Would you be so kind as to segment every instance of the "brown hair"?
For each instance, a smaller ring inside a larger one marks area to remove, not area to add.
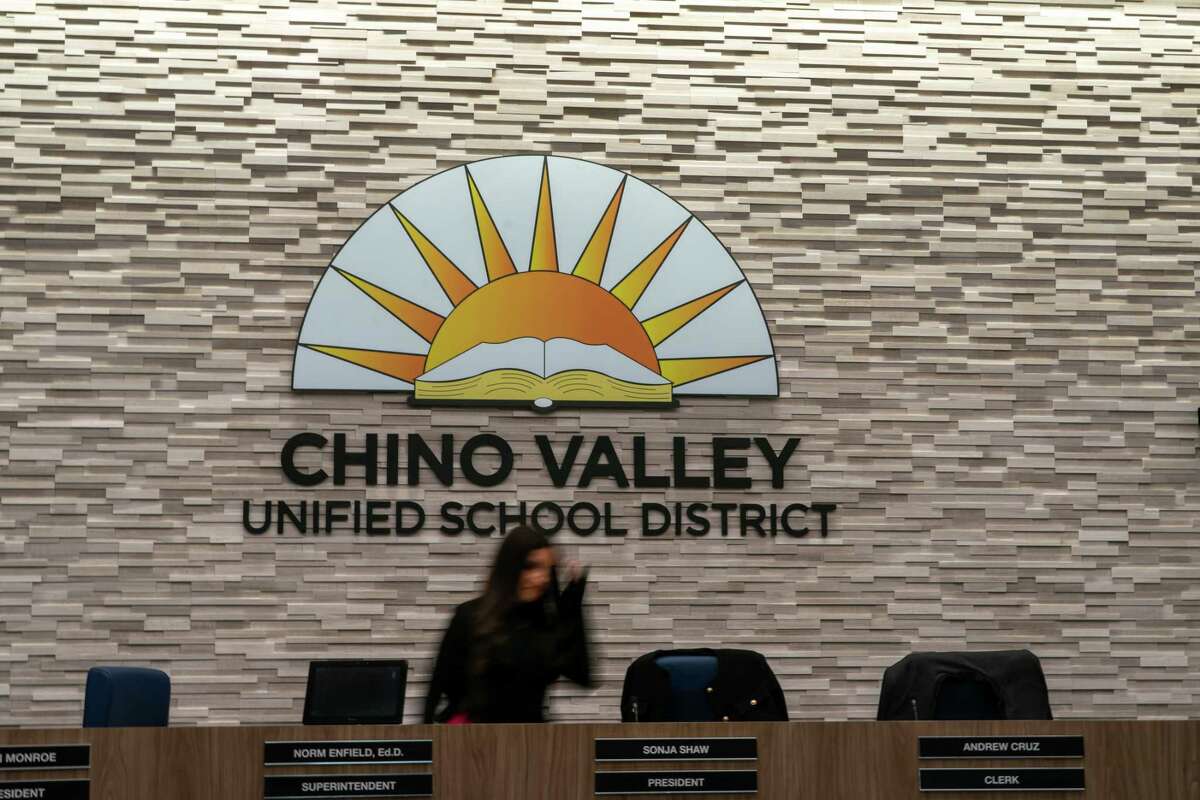
[[[475,651],[471,666],[475,675],[482,675],[492,654],[503,644],[506,618],[516,604],[519,581],[529,554],[534,551],[550,547],[551,543],[545,535],[527,526],[522,525],[515,528],[507,534],[498,549],[490,570],[485,590],[482,596],[474,623],[476,638]]]

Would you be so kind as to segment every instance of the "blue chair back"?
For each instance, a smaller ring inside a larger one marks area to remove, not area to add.
[[[657,659],[656,664],[668,673],[671,693],[670,700],[670,713],[673,721],[688,722],[713,721],[715,717],[706,692],[716,676],[718,663],[714,655],[667,655]]]
[[[166,673],[155,669],[132,667],[93,667],[88,672],[85,693],[83,727],[124,727],[147,726],[164,727],[168,725],[170,698],[170,679]]]

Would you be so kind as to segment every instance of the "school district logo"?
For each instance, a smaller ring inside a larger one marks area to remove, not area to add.
[[[511,156],[485,160],[439,173],[402,192],[365,221],[340,249],[317,286],[301,327],[293,363],[293,389],[407,392],[420,404],[521,404],[545,411],[557,405],[670,405],[685,395],[778,396],[778,382],[773,347],[761,309],[741,269],[713,234],[685,208],[653,187],[620,171],[574,158]]]

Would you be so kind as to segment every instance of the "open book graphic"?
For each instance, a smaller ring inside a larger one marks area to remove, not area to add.
[[[536,403],[574,401],[663,404],[672,402],[672,384],[661,375],[607,345],[587,345],[564,337],[544,341],[530,336],[501,343],[484,343],[475,346],[419,376],[415,381],[416,400],[516,400]]]

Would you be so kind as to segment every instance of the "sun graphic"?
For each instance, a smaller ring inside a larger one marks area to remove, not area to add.
[[[313,295],[298,338],[293,371],[293,388],[412,392],[415,402],[437,404],[531,404],[540,410],[564,404],[665,405],[683,395],[778,396],[772,341],[757,301],[738,265],[711,232],[680,204],[637,178],[587,161],[547,156],[511,156],[485,160],[439,173],[399,194],[362,224],[337,253]]]

